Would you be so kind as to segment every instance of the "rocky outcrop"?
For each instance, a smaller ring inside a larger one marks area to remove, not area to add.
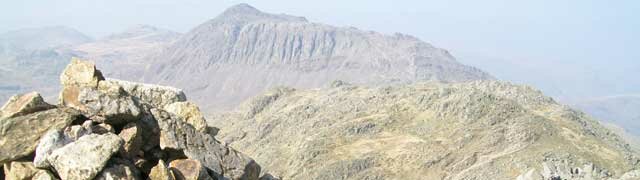
[[[480,81],[465,83],[447,83],[429,82],[395,86],[370,87],[345,84],[322,89],[304,90],[273,90],[248,101],[235,111],[215,114],[209,123],[221,129],[218,135],[231,147],[251,155],[269,172],[288,179],[518,179],[618,179],[640,168],[639,156],[622,139],[587,116],[557,103],[537,90],[529,87],[494,81]]]
[[[257,180],[260,173],[260,167],[253,159],[222,144],[207,130],[206,121],[195,104],[186,102],[186,97],[182,91],[174,88],[113,80],[104,80],[93,64],[82,60],[74,59],[61,76],[63,91],[60,96],[60,106],[52,106],[44,103],[37,93],[33,93],[17,96],[5,105],[3,111],[10,115],[0,118],[0,162],[6,170],[7,179],[82,179],[122,179],[135,180],[148,178],[153,179],[238,179]],[[172,171],[164,162],[171,164]]]

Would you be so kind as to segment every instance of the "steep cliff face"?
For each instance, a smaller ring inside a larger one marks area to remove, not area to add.
[[[493,78],[491,76],[475,68],[460,64],[446,51],[432,46],[413,37],[397,34],[392,36],[350,28],[344,28],[309,22],[304,18],[286,15],[279,15],[264,13],[244,3],[230,8],[219,16],[197,27],[183,36],[175,43],[157,55],[150,58],[154,63],[144,77],[145,81],[173,85],[183,88],[200,99],[200,103],[213,108],[232,107],[247,98],[273,86],[284,85],[303,88],[319,87],[333,80],[338,79],[360,84],[379,84],[412,82],[420,80],[467,81]]]
[[[247,101],[234,112],[217,114],[209,124],[222,128],[218,136],[231,146],[251,155],[267,169],[286,179],[524,179],[594,179],[639,178],[640,161],[637,154],[619,137],[582,113],[569,109],[529,87],[489,81],[465,83],[427,83],[373,88],[333,83],[332,88],[305,90],[279,88]]]

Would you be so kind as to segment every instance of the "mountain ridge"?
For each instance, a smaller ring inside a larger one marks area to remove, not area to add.
[[[333,80],[345,80],[353,83],[368,84],[406,83],[419,80],[468,81],[483,79],[493,79],[492,76],[478,69],[460,64],[446,50],[440,49],[413,37],[399,34],[389,35],[368,31],[309,22],[304,18],[287,15],[265,13],[245,4],[240,4],[229,9],[217,17],[194,28],[161,52],[148,58],[153,64],[144,75],[143,81],[178,86],[197,97],[205,109],[211,110],[226,109],[235,106],[245,99],[271,87],[282,85],[303,88],[319,87]],[[195,85],[191,82],[203,82]]]

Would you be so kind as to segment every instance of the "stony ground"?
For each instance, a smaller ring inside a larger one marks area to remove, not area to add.
[[[210,125],[222,128],[218,137],[235,148],[252,156],[268,170],[287,179],[513,179],[517,177],[525,179],[557,178],[580,179],[637,178],[640,162],[636,153],[617,136],[584,114],[558,104],[538,91],[528,87],[499,82],[444,83],[421,83],[403,86],[373,88],[353,86],[343,82],[334,82],[330,88],[310,90],[297,90],[280,87],[246,102],[234,112],[218,114],[211,118]]]

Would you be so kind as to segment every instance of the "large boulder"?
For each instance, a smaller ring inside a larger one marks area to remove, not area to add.
[[[77,98],[82,110],[85,114],[98,122],[103,122],[108,124],[117,125],[126,124],[126,123],[135,121],[141,117],[141,111],[139,103],[126,93],[120,85],[105,81],[100,81],[98,88],[83,88],[80,90]]]
[[[63,87],[61,92],[59,101],[61,105],[72,107],[80,108],[82,107],[77,98],[80,91],[83,88],[89,87],[90,88],[98,88],[98,82],[104,80],[101,72],[95,68],[95,63],[88,61],[81,60],[76,58],[72,58],[71,63],[67,66],[63,72],[60,77],[60,81]]]
[[[186,157],[201,162],[203,166],[213,171],[212,176],[219,179],[258,179],[260,172],[260,166],[252,159],[247,156],[221,144],[210,135],[204,132],[197,131],[193,126],[185,122],[181,118],[159,109],[150,109],[158,123],[161,131],[160,136],[160,147],[165,150],[175,150],[182,151]]]
[[[47,158],[62,179],[76,180],[81,179],[83,180],[92,179],[104,168],[107,162],[111,157],[115,153],[120,149],[124,142],[121,138],[114,134],[109,133],[103,135],[91,134],[82,137],[76,141],[56,150]]]
[[[50,131],[41,138],[39,143],[36,149],[35,157],[33,162],[36,167],[41,168],[50,168],[50,163],[48,162],[48,158],[54,150],[56,150],[68,144],[73,142],[86,135],[93,134],[102,134],[113,133],[115,132],[112,127],[106,124],[94,124],[92,120],[87,120],[81,125],[75,125],[67,127],[62,130],[54,130]]]
[[[196,104],[189,102],[175,102],[164,107],[164,110],[175,115],[180,117],[186,122],[193,126],[197,130],[201,132],[206,132],[207,128],[207,123],[199,108]]]
[[[175,179],[174,175],[166,164],[163,160],[159,160],[157,165],[152,168],[150,173],[149,174],[149,179],[152,180],[175,180]]]
[[[182,102],[186,101],[186,96],[182,90],[172,87],[156,85],[139,83],[125,81],[113,79],[109,79],[105,81],[120,85],[127,93],[135,97],[141,101],[149,104],[155,107],[161,108],[167,105],[171,104],[175,102]]]
[[[39,93],[35,92],[31,92],[25,94],[15,95],[10,98],[6,104],[4,104],[0,110],[0,118],[10,118],[36,112],[51,109],[56,107],[45,102]]]
[[[47,177],[43,175],[49,175],[51,173],[46,170],[36,168],[31,162],[11,162],[4,165],[4,172],[6,176],[5,178],[9,180],[26,180],[37,179]],[[43,177],[36,178],[35,179],[36,175],[41,176]],[[38,174],[44,174],[40,175]]]
[[[207,172],[207,171],[202,165],[199,161],[188,159],[178,159],[180,160],[175,160],[171,162],[169,166],[171,169],[177,180],[212,180],[212,179]]]
[[[34,152],[41,137],[49,131],[52,130],[61,129],[71,124],[72,122],[80,117],[80,113],[78,111],[68,108],[57,108],[12,118],[4,118],[0,119],[0,163],[5,163],[28,155]]]

